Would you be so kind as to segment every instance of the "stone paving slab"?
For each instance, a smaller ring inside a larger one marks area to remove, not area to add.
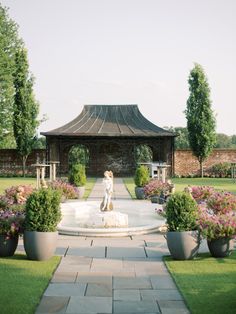
[[[171,314],[175,313],[180,314],[190,314],[189,310],[187,309],[185,304],[184,301],[173,301],[159,300],[158,303],[160,308],[162,312],[162,313],[167,314]]]
[[[150,278],[152,285],[153,289],[175,289],[176,286],[170,274],[164,275],[163,275],[159,274],[161,275],[150,276]]]
[[[60,247],[67,247],[65,248],[72,247],[91,247],[92,245],[92,240],[82,240],[74,239],[71,235],[72,239],[60,239],[60,237],[59,237],[57,246]]]
[[[107,246],[109,242],[109,246],[111,247],[143,247],[146,245],[144,241],[142,240],[136,240],[129,238],[131,237],[127,237],[125,238],[94,238],[92,241],[92,246]]]
[[[103,284],[112,285],[112,272],[93,272],[89,271],[91,272],[79,272],[77,275],[76,282],[81,283],[98,283]]]
[[[149,313],[151,312],[160,313],[159,308],[156,302],[154,301],[114,301],[114,306],[113,304],[114,312],[112,313],[137,313],[135,314],[142,313]]]
[[[108,314],[112,313],[112,298],[110,297],[73,297],[73,295],[70,299],[66,312],[66,313],[71,314],[92,314],[101,313]]]
[[[86,288],[86,284],[81,283],[50,283],[44,293],[45,296],[57,296],[57,297],[61,296],[65,297],[74,296],[84,296]]]
[[[55,255],[60,256],[65,256],[66,253],[68,249],[68,245],[67,247],[57,247],[55,251]]]
[[[86,291],[85,296],[105,297],[112,297],[113,293],[112,288],[112,282],[111,284],[93,283],[89,283],[88,282]]]
[[[146,256],[146,254],[144,248],[140,247],[127,247],[129,248],[123,247],[107,247],[107,257],[110,258],[123,258],[130,257],[139,258],[137,257],[145,258]]]
[[[61,265],[69,265],[67,266],[76,265],[91,265],[92,261],[92,258],[90,257],[79,256],[67,255],[67,256],[61,259]]]
[[[140,290],[142,300],[154,300],[158,301],[162,300],[169,301],[183,301],[183,298],[179,291],[175,288],[175,289],[157,290],[149,289],[151,290]]]
[[[133,278],[115,277],[113,281],[113,288],[116,289],[150,289],[152,288],[150,280],[146,277],[142,278],[143,277],[137,278]]]
[[[131,289],[127,290],[128,289],[120,290],[116,289],[118,290],[114,290],[114,295],[113,300],[116,301],[140,301],[141,299],[140,290]]]
[[[162,248],[146,247],[145,249],[147,256],[147,257],[152,258],[157,258],[162,259],[163,255],[167,255],[169,254],[169,250],[168,252],[167,248]]]
[[[65,282],[70,283],[68,282],[73,283],[76,281],[77,276],[77,272],[73,271],[74,272],[61,272],[57,271],[56,273],[55,271],[53,278],[51,279],[51,283],[67,283]]]
[[[91,269],[91,271],[113,271],[111,272],[118,271],[122,271],[123,269],[123,263],[122,259],[102,259],[94,258],[92,262]]]
[[[88,248],[83,247],[79,247],[73,248],[69,248],[67,252],[67,255],[83,256],[90,257],[98,257],[105,258],[105,247],[86,247]]]
[[[37,308],[35,313],[38,314],[59,313],[57,314],[65,313],[69,301],[69,297],[63,297],[47,296],[43,296],[39,305]]]

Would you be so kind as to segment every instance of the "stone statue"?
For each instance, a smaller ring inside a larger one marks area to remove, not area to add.
[[[104,186],[104,196],[102,204],[101,202],[100,210],[103,211],[111,211],[113,208],[112,201],[111,203],[111,198],[113,191],[113,175],[112,171],[105,171],[104,174],[103,184]]]
[[[26,202],[26,198],[24,196],[24,187],[20,186],[17,188],[16,199],[18,204],[20,204]]]

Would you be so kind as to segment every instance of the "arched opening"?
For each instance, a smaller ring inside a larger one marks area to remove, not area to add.
[[[89,149],[84,145],[79,144],[72,146],[68,154],[68,163],[69,169],[74,164],[78,163],[82,164],[86,167],[88,167],[90,154],[89,153]]]
[[[136,164],[144,162],[152,162],[153,160],[153,152],[151,147],[145,144],[141,144],[136,146],[135,145],[134,154]]]
[[[103,165],[103,171],[108,170],[112,170],[115,175],[119,174],[122,170],[123,166],[123,159],[121,146],[113,142],[109,142],[111,143],[105,143],[101,145],[99,150],[100,160],[100,164]]]

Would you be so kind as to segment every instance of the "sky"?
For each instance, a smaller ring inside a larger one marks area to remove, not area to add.
[[[40,104],[40,116],[46,113],[48,120],[40,125],[39,131],[48,131],[63,125],[79,115],[84,104],[138,104],[140,110],[144,116],[159,127],[169,126],[187,126],[184,112],[189,94],[188,85],[188,76],[195,62],[201,64],[206,73],[211,91],[212,108],[216,116],[218,133],[236,134],[235,120],[236,116],[236,82],[235,78],[236,64],[236,0],[62,0],[0,0],[1,4],[9,8],[9,15],[19,26],[19,34],[23,38],[28,54],[30,69],[35,77],[35,95]]]

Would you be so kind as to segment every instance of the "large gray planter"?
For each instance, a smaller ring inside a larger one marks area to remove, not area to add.
[[[17,233],[17,235],[9,237],[8,237],[5,235],[0,235],[0,257],[2,257],[13,256],[16,250],[18,244],[18,240],[19,236]]]
[[[58,232],[44,232],[30,231],[26,231],[25,230],[23,239],[24,241],[24,246],[28,259],[33,260],[47,260],[51,258],[54,254],[56,248]]]
[[[181,232],[167,232],[166,236],[168,248],[173,258],[173,259],[180,260],[185,260],[192,259],[197,255],[200,243],[200,239],[199,232],[197,231],[185,231]]]
[[[85,191],[85,186],[79,186],[78,188],[77,186],[78,192],[78,198],[81,199],[83,198]]]
[[[135,194],[137,199],[145,199],[145,197],[144,188],[142,187],[137,187],[136,185],[135,190]]]
[[[210,252],[213,257],[220,258],[229,256],[232,252],[234,248],[234,240],[231,238],[227,237],[223,237],[223,238],[214,239],[210,241],[209,240],[207,241],[208,247]]]

